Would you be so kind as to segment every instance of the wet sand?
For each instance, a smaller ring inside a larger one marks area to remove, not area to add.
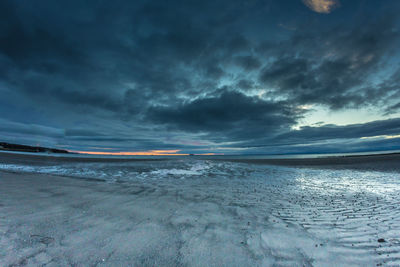
[[[100,264],[126,266],[130,263],[138,263],[143,266],[174,265],[174,258],[165,251],[158,252],[159,257],[153,258],[155,251],[174,238],[165,234],[157,222],[161,220],[171,208],[163,201],[160,195],[156,202],[150,198],[141,199],[137,196],[150,189],[144,187],[131,185],[128,189],[121,185],[87,180],[65,178],[42,174],[0,173],[0,240],[0,266],[94,266]]]
[[[400,183],[398,173],[355,170],[367,165],[373,170],[396,164],[399,155],[380,156],[345,159],[335,159],[340,163],[335,170],[307,168],[266,166],[270,161],[231,162],[191,160],[187,161],[144,161],[139,164],[156,164],[142,177],[129,180],[110,180],[100,181],[97,177],[72,179],[58,175],[0,170],[0,266],[356,266],[400,266]],[[39,160],[34,156],[2,155],[0,163],[21,164],[60,164],[59,159]],[[302,163],[296,166],[303,167],[316,159],[301,160],[278,160],[274,164]],[[326,159],[317,159],[323,168],[328,167]],[[90,166],[97,166],[96,162],[89,160]],[[75,162],[67,162],[74,167]]]

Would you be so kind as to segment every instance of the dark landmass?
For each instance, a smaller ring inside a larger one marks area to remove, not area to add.
[[[70,152],[69,151],[60,149],[51,148],[35,146],[30,146],[17,144],[13,144],[2,142],[0,142],[0,150],[10,151],[25,152],[40,153],[38,152],[47,153],[61,153],[65,154]]]

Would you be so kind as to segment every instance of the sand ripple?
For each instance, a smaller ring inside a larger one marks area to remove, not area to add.
[[[400,181],[397,173],[347,170],[311,169],[193,160],[180,161],[147,163],[83,164],[29,167],[3,164],[1,168],[8,171],[47,174],[33,176],[0,172],[0,252],[0,265],[46,264],[56,266],[65,264],[92,265],[121,265],[134,264],[142,266],[164,265],[169,266],[353,266],[357,265],[374,266],[400,266]],[[92,182],[82,180],[57,178],[51,175],[104,179],[110,183]]]

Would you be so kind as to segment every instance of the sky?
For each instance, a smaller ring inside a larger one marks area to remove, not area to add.
[[[197,1],[188,0],[140,1],[117,0],[111,1],[56,1],[0,0],[0,141],[99,153],[160,153],[183,154],[189,153],[244,154],[333,153],[400,149],[400,0],[239,0]]]

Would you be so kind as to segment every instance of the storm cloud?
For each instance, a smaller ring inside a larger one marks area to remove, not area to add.
[[[165,124],[173,128],[185,131],[228,135],[231,141],[246,138],[250,133],[253,138],[271,135],[286,129],[296,123],[296,119],[301,115],[300,111],[297,112],[282,102],[271,102],[260,99],[257,97],[250,97],[238,92],[229,92],[224,91],[221,95],[201,98],[185,103],[175,107],[152,107],[149,111],[149,115],[148,119],[157,123]]]
[[[379,2],[373,1],[272,1],[145,1],[137,2],[118,0],[113,2],[43,1],[35,3],[12,1],[0,1],[0,123],[0,140],[28,144],[42,144],[74,150],[100,150],[131,151],[153,149],[177,149],[189,153],[200,151],[217,153],[219,149],[240,148],[243,153],[269,153],[264,147],[277,147],[283,152],[293,152],[291,146],[302,145],[296,152],[309,152],[307,145],[319,146],[316,142],[352,141],[355,150],[361,146],[353,140],[370,135],[361,132],[370,132],[377,136],[400,134],[398,124],[400,95],[399,36],[398,1],[392,0]],[[365,125],[356,119],[345,125],[319,118],[321,124],[304,125],[316,109],[334,113],[356,113],[358,109],[369,110],[372,115]],[[369,142],[370,150],[385,147]],[[329,143],[319,148],[331,149]],[[378,125],[371,131],[372,125]]]

